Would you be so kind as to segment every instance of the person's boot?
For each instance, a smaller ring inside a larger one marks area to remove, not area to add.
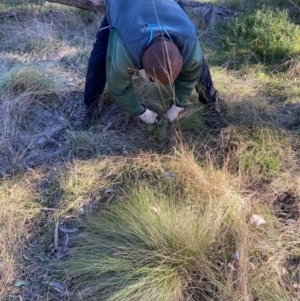
[[[77,115],[77,122],[75,122],[79,125],[78,128],[81,129],[86,129],[90,127],[94,122],[102,116],[103,98],[101,97],[100,96],[99,100],[96,105],[94,103],[91,107],[85,104],[82,105]]]
[[[217,91],[214,86],[211,76],[209,68],[206,61],[204,57],[203,57],[201,73],[200,77],[195,87],[198,94],[198,98],[200,102],[204,107],[206,123],[210,128],[215,129],[220,129],[224,127],[228,124],[224,117],[219,108],[219,102],[218,98]]]
[[[217,94],[216,92],[212,99],[212,101],[207,101],[204,103],[202,103],[204,107],[204,111],[205,123],[212,129],[218,130],[223,128],[227,126],[229,124],[228,123],[221,112],[219,105],[219,100]]]
[[[205,119],[205,123],[212,129],[218,130],[223,128],[227,126],[229,124],[220,112],[215,103],[213,104],[207,105],[206,104],[204,113]]]

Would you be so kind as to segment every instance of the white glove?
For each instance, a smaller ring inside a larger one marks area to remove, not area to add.
[[[150,110],[146,108],[145,112],[143,114],[139,115],[139,118],[144,122],[147,124],[153,124],[155,121],[158,114],[157,113]]]
[[[173,104],[166,113],[163,117],[167,119],[171,122],[173,122],[177,117],[180,112],[184,110],[184,108],[180,107],[178,107]]]

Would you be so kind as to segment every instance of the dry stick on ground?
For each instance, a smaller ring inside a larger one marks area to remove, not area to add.
[[[75,7],[80,9],[92,11],[97,12],[104,13],[104,0],[50,0],[47,2],[51,2],[65,5]]]
[[[0,20],[7,19],[5,18],[15,17],[15,14],[2,14],[4,15],[0,14]]]
[[[57,251],[58,249],[58,234],[59,222],[57,221],[55,226],[54,237],[54,251]]]
[[[208,28],[212,28],[217,21],[221,20],[225,20],[229,18],[237,15],[237,12],[229,8],[221,6],[217,6],[213,5],[209,2],[202,2],[183,0],[177,0],[177,2],[187,14],[191,13],[195,16],[197,16],[200,22]],[[104,0],[46,0],[49,2],[61,4],[74,7],[85,10],[91,11],[102,14],[105,12]]]

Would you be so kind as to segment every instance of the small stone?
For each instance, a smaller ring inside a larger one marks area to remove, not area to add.
[[[233,271],[237,269],[232,265],[234,264],[228,263],[227,267],[231,269]]]
[[[86,211],[84,207],[80,207],[78,210],[79,215],[83,215],[87,212]]]
[[[266,224],[266,222],[263,217],[262,217],[259,215],[254,214],[250,219],[250,224],[257,226],[259,226],[265,224]]]
[[[240,259],[239,254],[238,252],[234,252],[233,256],[232,256],[234,260],[239,260]]]

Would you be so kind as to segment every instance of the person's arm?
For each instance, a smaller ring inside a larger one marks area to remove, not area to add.
[[[194,88],[199,78],[201,73],[202,59],[202,53],[199,40],[197,38],[192,55],[183,67],[180,73],[176,79],[174,83],[175,97],[175,102],[176,106],[181,107],[185,107],[186,103]]]
[[[108,87],[110,94],[115,101],[127,112],[135,116],[142,114],[146,110],[140,103],[135,95],[132,83],[132,78],[136,70],[136,69],[119,35],[115,29],[111,29],[109,40],[107,53],[106,70],[107,81]]]

